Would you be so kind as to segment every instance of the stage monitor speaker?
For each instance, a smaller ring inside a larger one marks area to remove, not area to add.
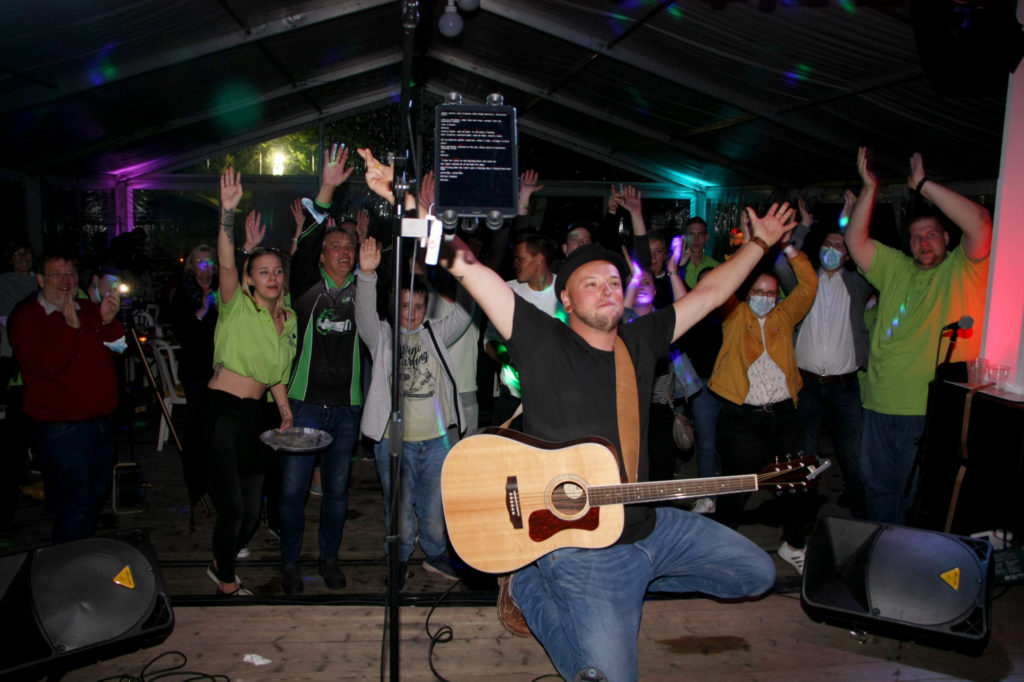
[[[987,541],[906,527],[825,516],[818,522],[807,543],[801,597],[803,609],[815,621],[975,655],[980,654],[988,643],[991,626],[992,547]]]
[[[5,634],[0,640],[0,678],[37,679],[45,675],[54,675],[163,642],[171,633],[174,623],[173,613],[152,548],[144,531],[135,530],[107,538],[92,538],[51,546],[0,558],[0,604]]]

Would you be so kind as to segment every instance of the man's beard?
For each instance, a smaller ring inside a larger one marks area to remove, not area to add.
[[[590,327],[600,331],[609,331],[617,327],[621,317],[621,311],[616,315],[596,311],[587,313],[575,313],[583,323]]]

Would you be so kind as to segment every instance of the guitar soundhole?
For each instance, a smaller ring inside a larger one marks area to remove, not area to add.
[[[566,520],[570,520],[580,517],[588,508],[588,501],[584,481],[571,478],[555,481],[550,488],[548,496],[552,513],[558,517]]]

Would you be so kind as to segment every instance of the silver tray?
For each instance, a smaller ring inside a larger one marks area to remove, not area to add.
[[[268,430],[260,434],[261,441],[274,450],[296,453],[303,453],[319,451],[329,446],[333,440],[331,434],[323,430],[305,427],[292,427],[283,431],[275,429]]]

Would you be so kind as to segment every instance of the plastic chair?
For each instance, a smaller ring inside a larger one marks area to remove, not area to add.
[[[133,326],[137,329],[154,329],[156,326],[155,320],[151,314],[145,310],[138,309],[131,312],[131,321]]]
[[[150,339],[148,342],[152,350],[161,386],[161,391],[163,402],[166,407],[168,416],[172,415],[173,405],[178,404],[186,404],[183,388],[180,383],[177,376],[178,366],[174,351],[166,341],[159,339]],[[161,416],[157,447],[157,451],[161,451],[170,434],[168,421]]]

